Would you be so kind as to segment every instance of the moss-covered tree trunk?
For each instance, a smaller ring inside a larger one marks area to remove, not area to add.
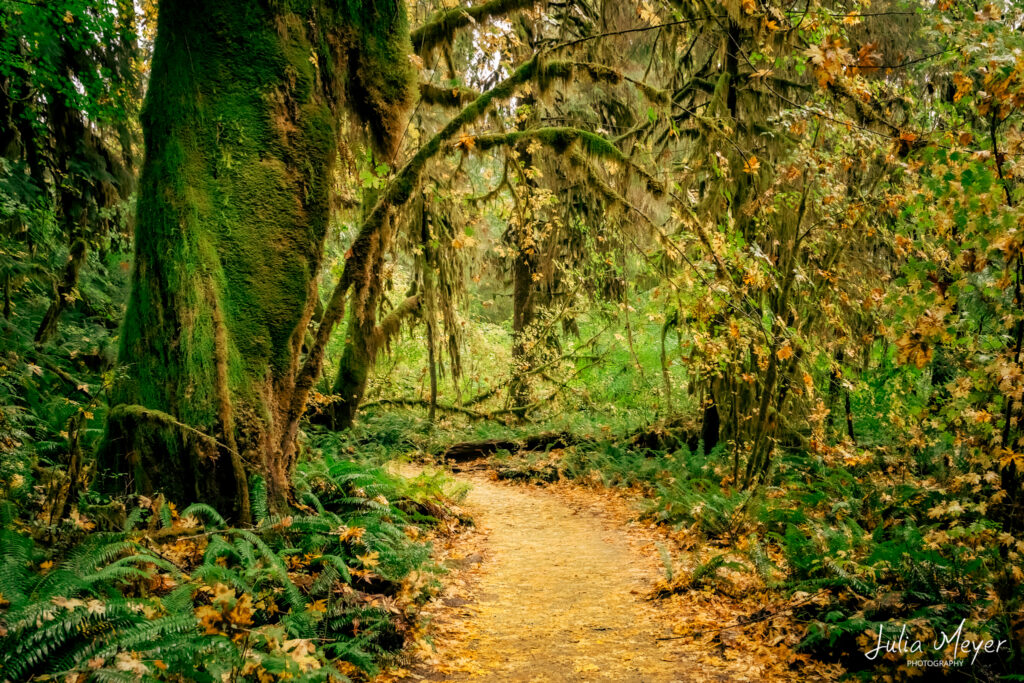
[[[358,320],[354,307],[350,307],[346,327],[345,345],[332,388],[333,401],[328,410],[330,424],[333,429],[344,430],[351,426],[364,395],[370,371],[377,350],[371,347],[373,343],[372,320],[368,328],[366,322]]]
[[[296,406],[305,395],[296,390],[303,342],[317,300],[316,283],[328,223],[330,180],[337,153],[340,107],[346,101],[357,110],[377,110],[372,125],[376,131],[400,128],[388,106],[400,110],[407,73],[408,30],[403,5],[390,2],[364,2],[222,0],[216,3],[180,0],[162,0],[150,83],[142,120],[147,150],[139,190],[135,267],[120,351],[129,378],[115,389],[102,464],[124,484],[145,492],[163,490],[173,501],[206,501],[243,520],[248,516],[248,479],[255,473],[266,480],[271,507],[283,510],[290,497],[290,476],[295,460]]]
[[[410,296],[384,317],[378,326],[373,320],[361,321],[355,312],[355,306],[350,307],[345,344],[332,390],[335,400],[328,411],[331,428],[344,430],[352,426],[357,411],[364,398],[370,373],[374,366],[379,352],[400,329],[404,319],[417,312],[419,308],[419,296]]]
[[[382,284],[378,278],[367,278],[360,287],[353,289],[346,326],[345,345],[332,388],[334,401],[325,412],[327,422],[333,429],[344,430],[351,427],[364,397],[370,373],[374,366],[378,352],[400,328],[403,319],[418,309],[418,297],[409,297],[377,325],[377,312],[384,294]],[[378,273],[384,268],[385,254],[393,235],[393,222],[386,217],[378,233],[378,238],[366,255],[371,272]],[[367,189],[363,201],[363,220],[367,219],[380,197],[377,191]]]

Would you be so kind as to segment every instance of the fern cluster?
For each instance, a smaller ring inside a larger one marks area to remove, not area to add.
[[[180,512],[164,500],[141,500],[116,531],[90,534],[54,556],[61,543],[41,543],[8,512],[0,535],[0,680],[27,681],[58,677],[66,681],[191,680],[200,681],[312,681],[357,679],[375,673],[383,660],[396,653],[416,627],[415,613],[437,582],[428,544],[418,540],[417,525],[429,525],[446,512],[445,484],[432,475],[406,481],[378,469],[328,458],[301,470],[297,487],[302,503],[313,512],[285,517],[268,516],[262,483],[254,482],[253,501],[257,522],[253,528],[233,528],[211,507],[196,504]]]

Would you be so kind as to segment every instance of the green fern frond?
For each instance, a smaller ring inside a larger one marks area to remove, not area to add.
[[[180,517],[197,517],[205,519],[208,526],[212,525],[214,529],[226,526],[226,522],[222,516],[212,507],[208,505],[200,503],[194,503],[180,513]]]

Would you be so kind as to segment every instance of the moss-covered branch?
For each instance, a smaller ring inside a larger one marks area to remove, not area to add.
[[[86,249],[86,241],[79,239],[72,245],[62,279],[54,288],[52,302],[45,314],[38,328],[34,338],[37,343],[45,343],[57,329],[57,321],[66,306],[68,301],[77,285],[81,267],[85,259]]]
[[[391,339],[400,331],[402,322],[409,316],[417,312],[420,307],[420,298],[417,294],[407,298],[385,316],[375,330],[374,346],[376,350],[389,343]]]
[[[547,62],[541,74],[541,85],[543,90],[549,81],[558,80],[570,81],[586,78],[594,82],[603,82],[613,84],[628,82],[639,90],[644,97],[652,102],[660,104],[668,104],[671,99],[671,91],[655,88],[637,79],[628,76],[616,69],[599,63],[563,60]]]
[[[451,39],[455,31],[468,25],[494,17],[502,16],[519,9],[527,8],[537,4],[537,0],[488,0],[470,7],[459,7],[437,11],[420,27],[412,31],[411,38],[414,48],[418,53],[423,53],[444,42]]]
[[[331,295],[305,362],[297,376],[293,398],[288,414],[290,429],[285,430],[286,435],[295,429],[304,412],[310,391],[322,368],[324,351],[334,327],[345,314],[347,294],[350,287],[359,288],[368,276],[367,258],[389,211],[402,205],[410,199],[425,167],[462,129],[482,118],[494,103],[512,97],[519,87],[529,82],[539,81],[543,88],[555,80],[572,77],[581,66],[575,62],[546,62],[542,52],[526,62],[497,86],[481,94],[465,107],[421,147],[395,175],[383,191],[377,203],[365,219],[346,257],[344,269]],[[542,128],[494,136],[480,136],[476,138],[478,147],[483,148],[515,143],[509,136],[530,136],[563,150],[576,140],[592,155],[615,159],[644,179],[649,190],[658,196],[664,191],[660,183],[633,163],[607,139],[593,133],[571,128]],[[608,75],[598,69],[590,72],[599,75]]]
[[[473,144],[477,150],[484,151],[501,146],[510,146],[524,140],[536,140],[560,153],[567,151],[574,143],[578,145],[581,151],[591,156],[614,161],[621,164],[643,179],[649,191],[658,196],[665,192],[661,183],[626,157],[611,141],[597,134],[578,128],[556,126],[558,127],[543,127],[503,133],[480,135],[473,138]]]
[[[671,91],[655,88],[641,81],[625,75],[617,69],[593,62],[563,60],[543,61],[536,70],[536,81],[542,91],[547,89],[553,82],[578,81],[583,79],[615,85],[626,82],[637,88],[646,99],[656,104],[668,104],[671,99]],[[478,91],[463,87],[445,87],[422,82],[419,86],[421,101],[427,104],[453,107],[466,105],[481,95]]]
[[[448,88],[427,83],[420,83],[419,88],[421,101],[426,104],[450,107],[464,106],[479,97],[480,93],[471,89],[462,87],[454,87]]]
[[[430,401],[424,399],[410,398],[387,398],[368,402],[360,406],[360,410],[374,407],[387,406],[414,407],[420,407],[427,408],[431,406]],[[461,406],[453,405],[447,405],[438,403],[434,405],[435,409],[445,412],[449,412],[464,415],[474,420],[482,420],[491,418],[488,414],[478,412]]]
[[[108,419],[114,422],[122,422],[128,420],[133,420],[141,422],[145,422],[179,430],[191,434],[212,446],[219,447],[231,451],[230,447],[212,436],[178,420],[172,415],[163,411],[148,408],[144,406],[132,404],[119,404],[110,409]]]
[[[289,425],[295,427],[304,412],[310,391],[322,368],[324,350],[335,325],[345,315],[347,292],[351,286],[360,284],[367,275],[365,265],[377,235],[389,210],[408,201],[427,162],[439,153],[443,144],[451,140],[465,126],[481,118],[495,101],[510,98],[519,86],[532,80],[536,75],[541,64],[540,54],[525,63],[494,88],[481,94],[417,151],[415,155],[396,173],[382,193],[376,205],[364,221],[348,253],[342,274],[331,295],[307,358],[296,379],[295,391],[288,415]]]

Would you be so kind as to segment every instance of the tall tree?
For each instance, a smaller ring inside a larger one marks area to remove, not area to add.
[[[121,360],[128,366],[128,378],[115,389],[104,452],[109,475],[146,493],[160,489],[176,500],[203,500],[247,518],[249,479],[254,474],[264,478],[273,508],[287,506],[291,473],[296,457],[294,406],[305,402],[300,378],[304,338],[317,301],[317,280],[329,218],[329,197],[344,113],[350,110],[367,122],[383,148],[391,148],[398,137],[410,99],[409,31],[403,3],[383,0],[368,3],[316,1],[264,2],[229,0],[212,5],[188,0],[164,0],[160,5],[151,79],[142,119],[147,153],[140,184],[132,290],[122,334]]]

